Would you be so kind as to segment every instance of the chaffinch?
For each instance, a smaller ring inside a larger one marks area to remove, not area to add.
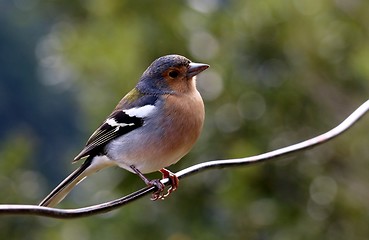
[[[182,56],[176,55],[168,55],[156,59],[145,71],[137,84],[118,104],[114,110],[88,140],[86,146],[75,158],[73,162],[86,158],[83,164],[58,185],[40,204],[40,206],[55,206],[80,182],[86,177],[106,167],[117,166],[136,174],[149,186],[155,185],[158,190],[152,196],[151,200],[163,199],[178,187],[178,178],[165,167],[175,163],[188,153],[200,135],[204,120],[204,105],[201,97],[196,88],[196,75],[208,68],[208,64],[194,63]],[[149,180],[142,174],[160,171],[164,177],[171,179],[171,186],[166,194],[163,194],[165,186],[158,180]]]

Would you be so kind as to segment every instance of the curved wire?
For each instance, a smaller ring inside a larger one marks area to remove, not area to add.
[[[245,166],[260,163],[303,150],[311,148],[333,139],[341,134],[350,128],[368,112],[369,108],[369,100],[367,100],[340,124],[327,132],[315,137],[302,142],[266,153],[249,157],[223,160],[215,160],[193,165],[174,174],[181,179],[206,170],[220,168],[239,166]],[[44,207],[33,205],[1,204],[0,207],[0,215],[35,215],[54,218],[75,218],[89,216],[107,212],[125,205],[151,193],[157,189],[154,185],[150,187],[146,187],[121,198],[111,201],[87,207],[72,209],[63,209]],[[169,182],[167,178],[160,181],[167,186]]]

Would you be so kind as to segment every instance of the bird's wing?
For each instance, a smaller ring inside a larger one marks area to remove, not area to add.
[[[116,108],[110,116],[101,125],[91,136],[88,140],[84,149],[75,157],[74,161],[77,161],[82,158],[91,155],[96,155],[103,152],[105,145],[112,140],[136,129],[143,125],[146,118],[155,112],[156,108],[155,104],[158,99],[159,98],[155,96],[145,95],[140,97],[139,102],[142,104],[138,105],[136,100],[134,105],[128,102],[125,104],[120,103],[118,106],[122,106],[120,108]]]

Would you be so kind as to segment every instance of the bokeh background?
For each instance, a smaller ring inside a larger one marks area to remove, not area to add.
[[[205,101],[207,113],[203,134],[191,153],[170,169],[176,171],[191,165],[208,160],[248,156],[283,147],[314,136],[334,127],[358,106],[368,98],[369,82],[369,2],[362,0],[210,0],[158,1],[90,0],[78,1],[0,0],[0,203],[36,204],[59,182],[78,166],[70,164],[92,132],[110,112],[122,96],[133,87],[141,74],[152,61],[160,56],[172,53],[182,54],[195,61],[207,63],[212,66],[198,78],[198,86]],[[0,216],[0,239],[80,239],[159,239],[178,240],[201,239],[256,239],[260,240],[313,239],[338,240],[367,239],[369,235],[369,151],[368,144],[369,118],[364,118],[359,124],[336,140],[313,149],[279,160],[253,166],[208,171],[183,180],[178,191],[165,201],[152,202],[147,197],[110,213],[74,220],[59,220],[27,216]],[[60,206],[75,208],[114,199],[144,186],[136,176],[120,169],[113,168],[100,172],[81,184]],[[161,174],[153,173],[148,176],[156,179]]]

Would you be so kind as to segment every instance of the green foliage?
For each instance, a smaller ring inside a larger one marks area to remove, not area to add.
[[[215,159],[249,156],[292,144],[316,135],[334,126],[367,99],[369,71],[368,14],[369,3],[362,1],[337,0],[243,1],[194,0],[182,1],[69,1],[55,0],[47,3],[36,1],[13,1],[1,12],[11,30],[0,28],[1,50],[14,49],[14,61],[10,58],[0,59],[0,110],[6,117],[1,116],[0,141],[0,188],[3,193],[1,202],[35,203],[74,168],[67,165],[88,136],[112,109],[119,99],[133,87],[140,75],[152,60],[165,54],[176,53],[184,55],[195,61],[209,63],[211,68],[198,77],[198,86],[205,100],[207,116],[203,134],[193,151],[171,169],[175,171],[195,163]],[[227,169],[206,172],[182,181],[177,192],[163,202],[154,202],[144,199],[108,214],[82,219],[67,221],[28,217],[1,217],[0,236],[12,239],[113,239],[117,238],[142,239],[367,239],[369,216],[369,167],[367,141],[368,120],[364,118],[361,123],[335,141],[286,159],[245,168]],[[137,177],[119,169],[109,169],[91,177],[67,198],[62,206],[77,207],[109,200],[130,192],[143,185]],[[16,114],[5,114],[15,108],[31,112],[35,116],[21,121]],[[4,73],[21,60],[15,79]],[[14,82],[18,78],[17,85],[22,91],[4,87]],[[21,28],[20,19],[34,19]],[[34,41],[25,41],[28,32],[32,32]],[[31,49],[35,49],[36,59],[29,57]],[[28,52],[28,59],[19,53]],[[151,174],[152,179],[160,174]]]

